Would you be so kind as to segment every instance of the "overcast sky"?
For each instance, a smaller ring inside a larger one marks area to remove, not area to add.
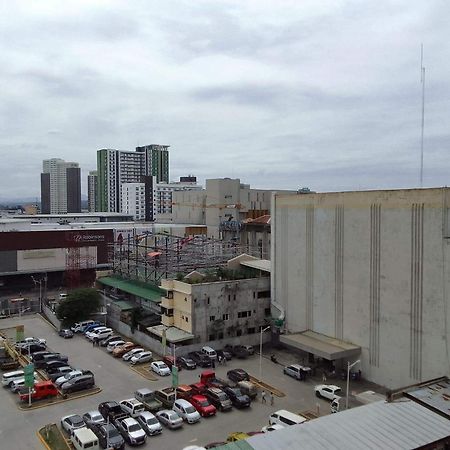
[[[327,0],[263,1],[173,0],[167,1],[59,0],[7,1],[2,6],[0,17],[0,141],[1,161],[0,198],[39,197],[42,160],[53,156],[80,163],[85,193],[87,171],[96,169],[96,151],[101,148],[134,150],[136,146],[154,143],[170,145],[170,172],[173,180],[182,175],[195,174],[203,184],[205,178],[234,177],[259,188],[295,189],[305,186],[317,191],[411,187],[419,187],[421,102],[420,46],[423,41],[426,79],[424,186],[449,185],[450,173],[450,37],[448,0],[364,1]]]

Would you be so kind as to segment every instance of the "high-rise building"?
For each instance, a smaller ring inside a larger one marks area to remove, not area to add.
[[[54,158],[43,161],[43,171],[41,174],[41,214],[55,214],[81,212],[81,182],[80,169],[78,163],[72,162],[67,162],[58,158]]]
[[[102,149],[97,152],[97,211],[112,212],[123,212],[122,201],[122,186],[126,183],[144,183],[147,209],[144,220],[150,221],[154,220],[153,198],[154,184],[161,182],[168,182],[169,176],[169,159],[168,150],[169,146],[152,144],[142,147],[137,147],[135,152],[112,149]]]
[[[148,175],[155,176],[157,184],[162,182],[169,183],[169,146],[165,145],[151,144],[146,146],[136,147],[136,152],[144,154],[145,174]]]
[[[93,212],[97,211],[97,206],[96,208],[97,202],[97,171],[90,171],[88,175],[88,208],[89,212]]]
[[[128,214],[132,214],[135,221],[145,220],[146,213],[145,192],[145,183],[124,183],[121,190],[122,202],[121,200],[122,208],[122,212]]]

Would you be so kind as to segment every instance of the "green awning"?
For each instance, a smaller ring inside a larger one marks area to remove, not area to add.
[[[222,446],[216,447],[217,450],[254,450],[254,446],[253,448],[246,440],[238,440],[240,441],[231,442],[227,444]]]
[[[153,302],[158,303],[161,301],[161,297],[165,293],[159,289],[155,286],[145,283],[131,280],[127,280],[115,277],[103,277],[96,280],[100,283],[116,288],[117,290],[122,291]]]

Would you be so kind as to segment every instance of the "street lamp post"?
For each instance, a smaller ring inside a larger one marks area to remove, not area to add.
[[[360,360],[357,360],[351,364],[350,363],[348,360],[347,365],[347,376],[346,393],[346,411],[348,408],[349,390],[349,383],[350,369],[360,362]]]
[[[261,327],[260,334],[260,347],[259,364],[259,380],[262,380],[262,337],[264,332],[271,328],[270,324],[269,326],[268,326],[264,328]]]

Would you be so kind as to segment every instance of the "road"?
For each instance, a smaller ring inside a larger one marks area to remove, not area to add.
[[[52,326],[39,316],[33,315],[20,318],[0,320],[0,328],[5,328],[21,324],[25,325],[25,335],[46,338],[49,347],[69,356],[69,363],[76,368],[88,369],[94,372],[97,385],[103,389],[99,394],[46,407],[32,411],[20,411],[17,407],[16,398],[7,390],[0,390],[0,433],[2,441],[1,448],[34,449],[43,449],[36,436],[36,430],[48,423],[59,423],[61,416],[76,413],[82,414],[97,407],[101,401],[129,399],[137,388],[148,387],[154,390],[169,386],[171,382],[171,377],[159,378],[155,381],[149,381],[130,369],[123,361],[112,358],[103,348],[94,348],[85,338],[78,336],[68,340],[60,338]],[[279,409],[285,409],[295,412],[320,409],[320,414],[328,414],[330,407],[329,402],[315,397],[313,387],[318,381],[309,380],[303,383],[282,374],[282,366],[273,363],[267,358],[262,358],[262,379],[284,392],[286,396],[281,398],[275,397],[275,405],[263,404],[258,400],[252,403],[252,407],[246,410],[233,410],[226,413],[218,413],[215,417],[204,419],[193,425],[185,424],[181,430],[171,431],[165,428],[162,435],[149,438],[144,448],[155,448],[155,443],[160,448],[179,450],[188,445],[196,444],[203,445],[212,442],[225,440],[230,433],[237,431],[258,431],[267,424],[269,414]],[[215,367],[219,377],[226,378],[226,372],[232,368],[240,367],[257,377],[259,373],[259,356],[257,355],[245,360],[232,360],[225,366]],[[179,376],[179,384],[188,384],[199,381],[200,368],[193,371],[181,370]]]

